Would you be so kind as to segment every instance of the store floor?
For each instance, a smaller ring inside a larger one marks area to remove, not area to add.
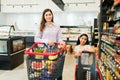
[[[12,70],[0,70],[0,80],[28,80],[27,77],[26,62],[24,61],[25,62],[16,68]],[[66,55],[66,57],[63,71],[63,80],[74,80],[74,72],[75,62],[76,62],[74,57],[72,56],[74,55],[69,54],[71,55]]]

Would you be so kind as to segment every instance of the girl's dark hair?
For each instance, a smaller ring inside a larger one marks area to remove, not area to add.
[[[79,36],[76,44],[77,45],[81,44],[80,43],[80,39],[82,36],[86,36],[87,38],[87,40],[85,44],[89,44],[88,35],[87,34],[83,34]]]
[[[51,9],[46,9],[43,11],[42,18],[40,24],[40,31],[43,32],[43,29],[44,31],[46,21],[44,17],[45,13],[49,11],[50,13],[51,11],[52,17],[52,22],[54,22],[53,17],[53,13]]]

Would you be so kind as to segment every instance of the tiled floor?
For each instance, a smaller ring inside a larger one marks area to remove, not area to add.
[[[27,75],[26,64],[25,63],[27,62],[23,61],[25,62],[16,68],[12,70],[0,70],[0,80],[29,80],[27,79]],[[75,63],[75,59],[73,55],[66,55],[66,57],[63,71],[63,80],[74,80],[74,73]]]

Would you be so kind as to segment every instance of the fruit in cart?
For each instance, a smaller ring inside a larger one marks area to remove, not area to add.
[[[41,72],[41,76],[44,77],[48,78],[51,77],[51,73],[45,70],[42,70]]]
[[[35,59],[43,59],[43,56],[37,55],[36,54]]]
[[[42,53],[44,51],[41,49],[35,49],[34,52],[37,52]]]
[[[39,62],[36,61],[32,62],[32,68],[37,70],[41,70],[43,65],[42,62]]]
[[[39,55],[37,55],[36,54],[35,59],[43,59],[43,56]],[[37,52],[42,53],[44,51],[41,49],[35,49],[34,52]]]
[[[50,66],[52,62],[52,61],[47,60],[46,63],[49,67]]]
[[[41,76],[40,75],[40,72],[34,72],[34,76],[37,77]]]
[[[32,72],[29,76],[31,79],[34,78],[34,74]]]
[[[49,56],[48,59],[50,60],[54,60],[59,56],[56,55],[54,56]]]
[[[52,73],[52,66],[48,66],[48,72],[51,73]]]

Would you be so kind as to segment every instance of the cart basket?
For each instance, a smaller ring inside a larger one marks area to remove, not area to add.
[[[44,43],[36,42],[38,43],[34,43],[29,49],[25,51],[25,54],[28,54],[26,60],[28,79],[31,80],[54,80],[60,76],[62,75],[63,69],[64,64],[65,56],[64,52],[66,45],[61,46],[63,47],[59,47],[60,45],[59,43],[55,43],[55,45],[50,48],[50,46],[49,46]],[[47,50],[47,52],[45,48],[49,49]]]

